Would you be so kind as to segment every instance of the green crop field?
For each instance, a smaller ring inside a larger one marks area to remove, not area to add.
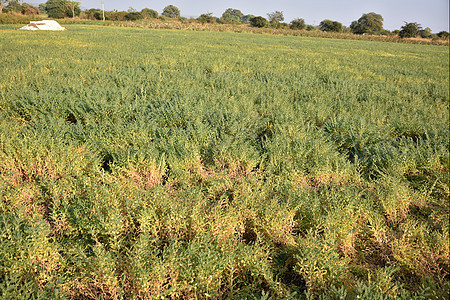
[[[257,34],[107,27],[91,25],[67,25],[66,32],[25,32],[16,30],[17,26],[1,25],[0,38],[0,299],[303,299],[325,298],[348,299],[446,299],[450,285],[449,218],[449,47]]]

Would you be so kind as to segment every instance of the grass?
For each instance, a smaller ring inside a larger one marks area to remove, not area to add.
[[[137,299],[319,298],[446,298],[449,286],[449,47],[242,33],[159,30],[66,24],[66,32],[23,32],[10,25],[1,26],[0,113],[0,294],[2,298]]]

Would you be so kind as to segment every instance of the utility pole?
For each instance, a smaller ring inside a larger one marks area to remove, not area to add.
[[[105,16],[104,5],[104,1],[102,0],[102,9],[103,17],[103,21],[105,21]]]

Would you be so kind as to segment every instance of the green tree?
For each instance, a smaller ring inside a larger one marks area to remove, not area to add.
[[[250,25],[253,27],[259,27],[257,28],[267,27],[269,26],[269,22],[263,17],[262,16],[258,16],[251,19],[250,20]]]
[[[302,30],[306,28],[306,25],[304,19],[300,18],[298,18],[293,20],[292,20],[290,24],[290,28],[293,29],[298,30]]]
[[[231,8],[228,8],[222,15],[222,20],[226,23],[231,23],[233,22],[242,23],[242,22],[244,15],[240,10]]]
[[[270,22],[273,27],[278,28],[280,27],[280,23],[285,20],[284,19],[283,12],[281,11],[275,11],[271,13],[269,13],[267,14],[269,22]]]
[[[18,1],[14,0],[10,1],[4,0],[0,0],[0,14],[3,13],[19,13],[25,15],[30,15],[39,14],[39,9],[36,7],[32,5],[26,3],[22,3],[22,1]]]
[[[323,31],[332,32],[342,32],[344,28],[342,24],[339,22],[330,20],[326,19],[328,20],[323,20],[319,25],[319,29]]]
[[[144,16],[146,16],[152,18],[158,18],[159,15],[157,11],[152,9],[146,8],[145,8],[141,10],[141,14]]]
[[[47,13],[50,18],[62,18],[66,17],[66,10],[65,5],[66,1],[64,0],[48,0],[43,7],[45,8],[45,12]]]
[[[179,8],[173,5],[170,5],[165,7],[162,13],[162,17],[163,16],[170,18],[176,18],[180,17],[180,12]]]
[[[45,3],[39,5],[39,10],[47,13],[50,18],[56,18],[73,17],[78,15],[82,12],[79,6],[80,2],[75,1],[59,0],[49,0]]]
[[[356,34],[380,34],[383,30],[383,17],[379,14],[373,13],[375,12],[369,12],[371,13],[363,14],[357,21],[353,21],[351,25],[350,26],[351,31]]]
[[[73,1],[67,1],[65,4],[66,11],[67,10],[69,10],[72,18],[73,18],[77,15],[79,15],[81,11],[79,7],[80,3],[81,2]],[[66,14],[67,16],[67,13]]]
[[[7,1],[8,3],[5,7],[5,12],[9,13],[13,12],[16,13],[21,13],[22,7],[22,6],[18,1],[12,0],[14,1]]]
[[[421,29],[422,29],[421,25],[415,22],[408,23],[406,22],[405,21],[405,25],[401,27],[401,29],[399,33],[399,36],[402,38],[407,38],[416,37]]]

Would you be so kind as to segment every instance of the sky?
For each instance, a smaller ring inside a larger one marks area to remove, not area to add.
[[[449,31],[449,0],[321,0],[317,1],[311,0],[225,0],[221,1],[207,0],[131,0],[127,1],[115,0],[104,0],[106,10],[127,10],[131,7],[139,11],[143,8],[151,8],[161,13],[164,7],[171,4],[177,6],[184,17],[197,17],[203,13],[211,12],[215,16],[220,17],[227,8],[239,9],[245,14],[267,17],[267,13],[275,11],[282,11],[287,23],[296,18],[303,18],[307,24],[318,25],[322,20],[327,19],[338,21],[348,27],[352,21],[357,20],[365,13],[374,12],[382,15],[384,19],[384,28],[391,30],[399,29],[406,22],[417,22],[424,28],[429,27],[436,33],[443,30]],[[78,0],[83,8],[101,8],[102,0]],[[45,2],[34,0],[34,4]]]

